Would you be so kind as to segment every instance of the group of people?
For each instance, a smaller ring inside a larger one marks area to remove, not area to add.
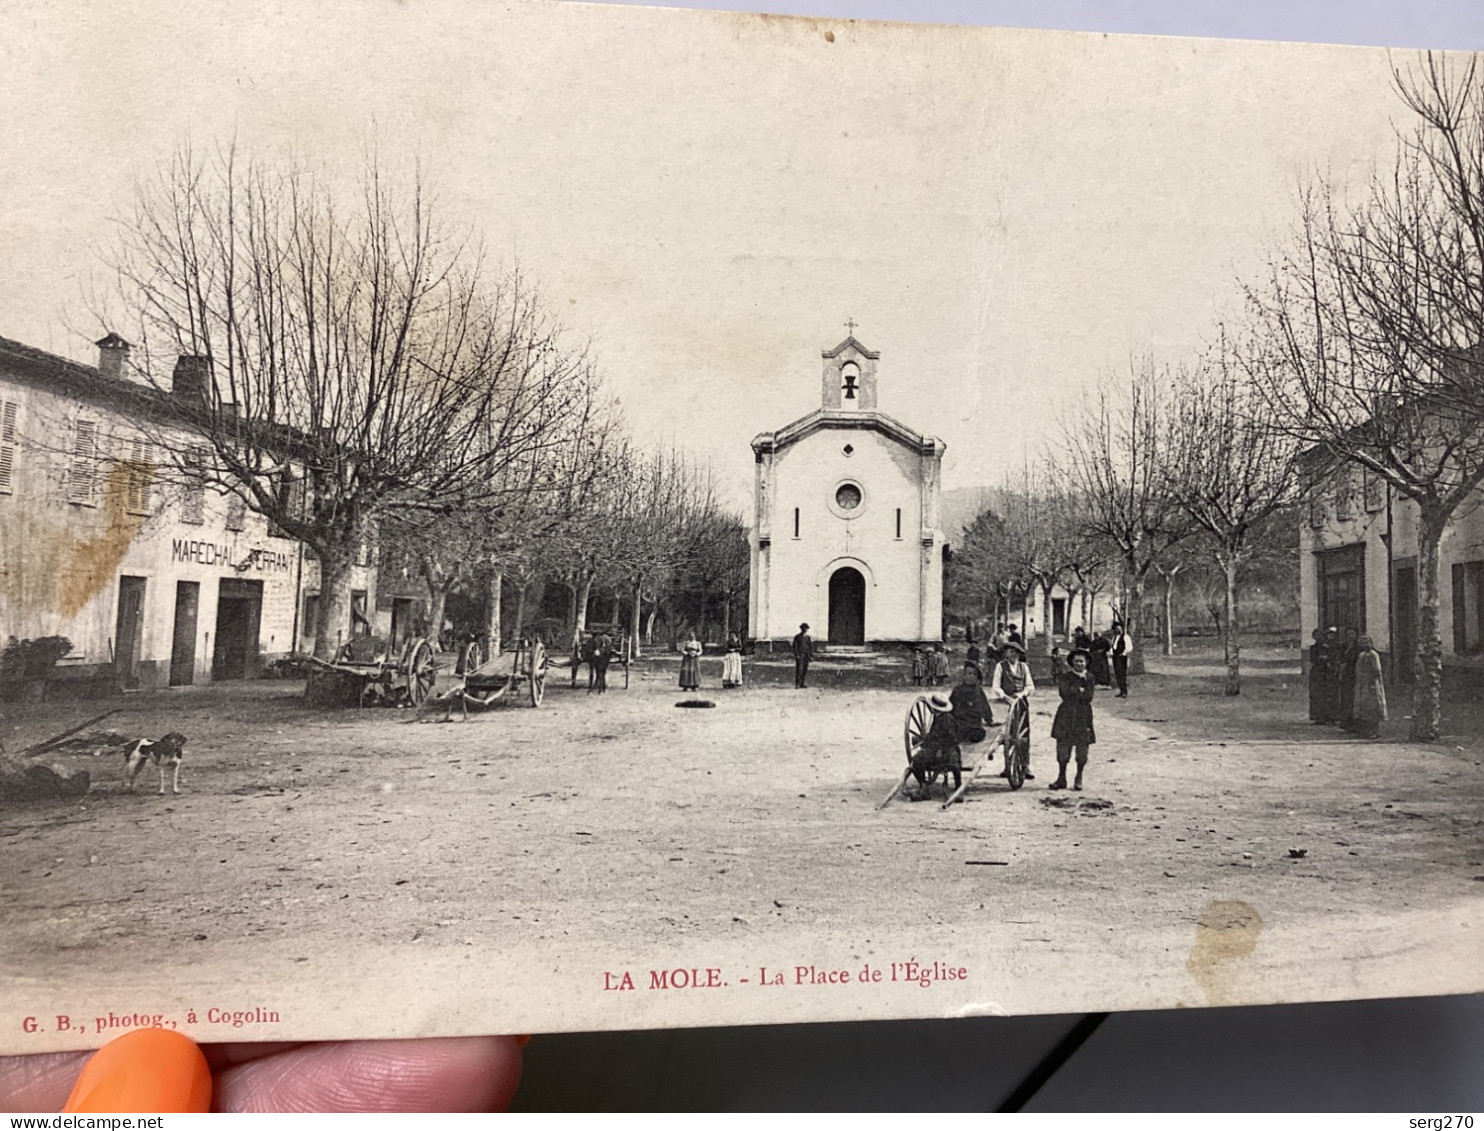
[[[941,686],[946,684],[950,673],[950,659],[942,643],[929,646],[915,646],[911,648],[911,678],[915,686]],[[991,670],[1003,658],[1007,646],[1014,645],[1023,658],[1025,654],[1024,639],[1017,628],[1001,624],[997,625],[997,631],[983,649],[971,637],[968,643],[966,661],[975,665],[982,677],[986,668]]]
[[[1335,627],[1314,630],[1310,648],[1308,682],[1310,720],[1315,724],[1338,724],[1364,737],[1378,737],[1381,723],[1387,721],[1387,705],[1380,657],[1370,638],[1353,627],[1345,629],[1343,634]]]
[[[681,649],[681,661],[679,675],[679,685],[682,690],[694,691],[700,689],[700,671],[699,662],[704,649],[695,631],[691,631]],[[743,669],[742,665],[743,645],[739,635],[734,632],[728,635],[723,659],[722,680],[723,689],[741,688],[743,681]]]
[[[1129,662],[1133,649],[1133,641],[1120,621],[1114,621],[1108,633],[1092,635],[1079,625],[1074,631],[1072,638],[1072,652],[1083,651],[1088,654],[1088,668],[1095,685],[1105,687],[1117,686],[1116,698],[1127,698]],[[1053,648],[1053,669],[1060,671],[1064,663],[1057,648]]]
[[[962,745],[983,742],[995,724],[991,704],[999,702],[1011,711],[1018,700],[1027,700],[1036,690],[1023,643],[1007,634],[996,649],[987,690],[976,649],[971,645],[971,657],[964,663],[960,682],[949,695],[935,693],[927,699],[933,713],[932,725],[912,757],[911,771],[919,786],[914,799],[925,799],[933,773],[951,774],[955,791],[962,783]],[[1074,647],[1056,681],[1060,702],[1050,731],[1057,750],[1058,777],[1048,788],[1059,790],[1068,788],[1067,771],[1075,755],[1076,771],[1072,789],[1081,790],[1091,745],[1096,742],[1092,706],[1096,683],[1090,671],[1091,654],[1087,649]],[[1027,756],[1025,779],[1034,781]]]

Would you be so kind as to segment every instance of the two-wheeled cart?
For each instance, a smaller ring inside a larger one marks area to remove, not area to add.
[[[961,783],[955,789],[948,784],[949,769],[937,768],[925,770],[927,791],[941,781],[945,792],[944,809],[961,798],[968,788],[994,760],[996,749],[1002,754],[1006,780],[1011,790],[1019,790],[1024,783],[1029,761],[1030,745],[1030,712],[1027,697],[1019,696],[1013,701],[1009,713],[992,740],[988,738],[977,746],[981,756],[973,765],[961,767]],[[911,706],[904,721],[904,743],[907,765],[901,777],[876,809],[884,808],[899,795],[912,775],[912,761],[932,727],[934,713],[927,696],[919,696]]]

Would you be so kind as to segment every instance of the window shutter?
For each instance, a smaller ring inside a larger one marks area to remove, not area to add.
[[[94,487],[96,471],[97,422],[89,420],[79,420],[76,424],[72,457],[69,470],[67,501],[91,506],[94,501]]]
[[[184,469],[186,473],[185,492],[181,509],[181,522],[198,526],[204,523],[205,488],[204,479],[205,451],[200,447],[193,447],[186,453]]]
[[[136,438],[131,441],[128,486],[128,509],[131,513],[146,515],[151,511],[154,469],[152,446],[144,439]]]
[[[228,496],[225,526],[230,531],[243,531],[245,524],[246,503],[240,496],[233,494]]]
[[[12,494],[13,486],[17,437],[18,403],[13,401],[0,402],[0,493]]]

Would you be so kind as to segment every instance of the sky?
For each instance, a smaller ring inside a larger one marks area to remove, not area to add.
[[[740,511],[750,504],[751,440],[818,407],[821,355],[848,332],[878,352],[881,410],[946,441],[945,488],[991,484],[1056,435],[1059,415],[1142,353],[1176,363],[1240,310],[1238,279],[1254,278],[1293,218],[1298,187],[1320,169],[1341,185],[1358,185],[1391,155],[1397,107],[1387,66],[1416,52],[1251,42],[1261,36],[1484,49],[1484,17],[1478,4],[1105,4],[814,0],[769,5],[820,20],[574,3],[334,0],[314,4],[0,3],[0,335],[91,362],[100,253],[137,187],[184,142],[307,161],[352,178],[373,151],[382,164],[432,185],[445,219],[479,233],[493,263],[519,265],[594,356],[641,443],[678,446],[712,463],[725,498]],[[854,22],[847,16],[1244,36],[1248,41]]]

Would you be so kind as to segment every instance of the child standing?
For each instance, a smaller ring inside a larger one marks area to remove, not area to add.
[[[1067,789],[1066,770],[1075,751],[1076,773],[1072,789],[1083,790],[1083,776],[1091,745],[1095,743],[1092,703],[1095,687],[1094,679],[1089,670],[1090,653],[1082,649],[1075,649],[1068,655],[1069,670],[1063,673],[1057,683],[1061,701],[1054,719],[1051,734],[1056,743],[1059,776],[1048,788],[1055,790]]]

